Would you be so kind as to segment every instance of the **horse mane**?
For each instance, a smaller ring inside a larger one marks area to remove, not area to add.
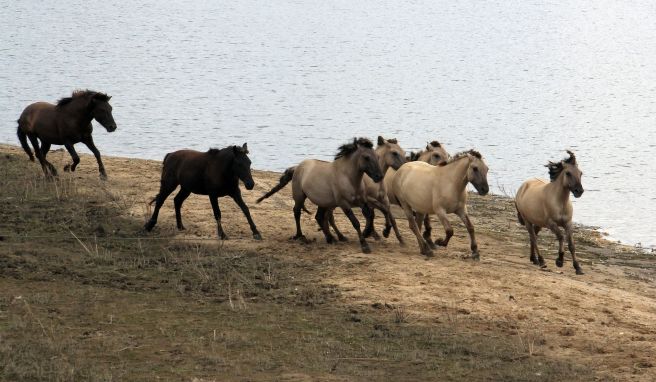
[[[465,157],[469,155],[471,155],[479,159],[482,159],[482,155],[477,151],[473,149],[468,150],[464,151],[454,154],[445,164],[448,164],[456,161]]]
[[[111,97],[104,93],[99,92],[88,89],[84,90],[79,89],[74,91],[70,97],[65,97],[58,100],[56,106],[58,109],[72,102],[74,99],[81,98],[95,97],[102,101],[108,102]]]
[[[441,145],[438,141],[434,140],[429,143],[430,146],[435,147],[441,147]]]
[[[361,137],[362,138],[353,138],[353,142],[339,146],[338,151],[334,159],[338,159],[344,157],[346,157],[354,152],[358,149],[358,146],[362,146],[366,148],[373,149],[373,143],[369,139]]]
[[[577,165],[576,158],[575,154],[569,150],[565,150],[569,155],[569,157],[562,160],[558,162],[554,162],[550,161],[545,167],[547,167],[549,171],[550,181],[552,182],[556,180],[564,168],[564,164],[568,164]]]

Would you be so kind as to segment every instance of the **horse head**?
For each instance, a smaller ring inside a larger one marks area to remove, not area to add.
[[[376,152],[377,156],[382,159],[381,161],[386,167],[384,168],[390,167],[397,171],[405,162],[405,151],[398,145],[398,141],[395,139],[385,139],[381,136],[378,137]]]
[[[92,94],[87,105],[87,109],[93,118],[106,128],[107,132],[112,132],[116,130],[117,126],[112,115],[112,107],[109,103],[111,96],[97,92]]]
[[[467,172],[467,176],[468,182],[472,184],[480,195],[486,195],[489,191],[489,187],[487,179],[487,174],[489,169],[482,157],[480,153],[474,150],[470,150],[467,154],[469,158],[470,162]]]
[[[248,156],[249,151],[248,150],[247,143],[244,143],[241,147],[236,145],[233,148],[234,159],[233,161],[232,168],[234,172],[237,176],[244,184],[247,190],[252,190],[255,184],[252,177],[251,168],[251,161]]]
[[[575,154],[571,151],[567,150],[569,157],[564,159],[559,162],[549,162],[546,166],[549,170],[550,178],[552,182],[560,180],[563,186],[564,187],[571,191],[575,198],[579,198],[583,194],[584,190],[581,182],[582,172],[578,167]]]

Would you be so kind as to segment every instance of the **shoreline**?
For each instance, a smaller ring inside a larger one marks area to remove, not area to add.
[[[620,238],[615,237],[607,231],[613,228],[606,228],[592,224],[576,221],[574,218],[574,223],[577,228],[596,232],[608,242],[614,245],[619,245],[636,250],[642,251],[646,254],[656,253],[656,242],[652,244],[647,244],[644,247],[641,242],[634,243],[630,243]],[[102,157],[126,160],[136,160],[149,161],[161,163],[163,159],[156,159],[125,156],[107,155]],[[23,150],[20,146],[12,144],[0,143],[0,151],[4,151],[9,150],[13,152],[15,151],[24,154]],[[489,195],[509,200],[513,200],[512,196],[509,196],[504,190],[492,189]],[[272,174],[279,177],[282,173],[282,171],[252,168],[254,173],[263,173]],[[95,166],[95,159],[90,153],[80,153],[80,157],[88,157]],[[57,146],[49,153],[65,153],[68,155],[63,148]],[[470,190],[470,195],[474,195]]]

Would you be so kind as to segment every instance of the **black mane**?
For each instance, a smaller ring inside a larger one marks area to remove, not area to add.
[[[362,138],[354,138],[352,143],[345,144],[340,146],[336,155],[335,154],[335,159],[339,159],[339,158],[348,156],[357,150],[359,145],[373,150],[373,143],[369,139],[360,137]]]
[[[102,101],[108,102],[111,97],[104,93],[98,92],[91,90],[87,89],[85,90],[77,90],[73,91],[71,97],[65,97],[58,100],[56,106],[60,108],[68,104],[74,100],[74,99],[81,98],[95,97]]]
[[[555,181],[563,170],[564,168],[564,164],[570,164],[577,165],[576,158],[575,154],[571,150],[566,150],[570,157],[564,159],[559,162],[554,162],[550,161],[545,167],[547,167],[549,171],[550,181]]]

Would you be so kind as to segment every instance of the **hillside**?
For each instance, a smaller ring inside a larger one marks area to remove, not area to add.
[[[370,243],[373,254],[361,254],[354,230],[340,212],[336,214],[337,224],[350,242],[326,245],[312,215],[303,214],[303,229],[312,243],[303,244],[290,240],[294,232],[290,186],[259,205],[254,200],[279,181],[277,172],[254,171],[255,190],[242,192],[264,241],[253,241],[245,218],[231,199],[219,199],[228,241],[218,242],[208,198],[192,195],[183,205],[182,216],[187,231],[176,231],[172,197],[166,201],[153,233],[140,230],[151,210],[147,203],[158,191],[161,162],[104,156],[109,181],[99,181],[95,159],[86,154],[74,175],[60,171],[70,159],[64,151],[51,152],[49,159],[62,174],[54,181],[45,180],[38,165],[30,162],[19,147],[0,145],[0,380],[281,380],[285,381],[456,380],[622,380],[650,381],[656,379],[656,298],[654,257],[607,241],[591,229],[576,227],[577,250],[585,275],[576,276],[568,254],[564,268],[555,268],[556,239],[543,231],[539,241],[549,268],[542,270],[529,263],[526,231],[518,225],[510,198],[472,195],[469,208],[481,251],[481,262],[468,261],[469,241],[466,230],[453,215],[455,234],[448,249],[438,249],[433,259],[419,256],[417,244],[399,210],[393,210],[408,246],[402,247],[392,238]],[[444,234],[440,225],[434,222],[434,237]]]

